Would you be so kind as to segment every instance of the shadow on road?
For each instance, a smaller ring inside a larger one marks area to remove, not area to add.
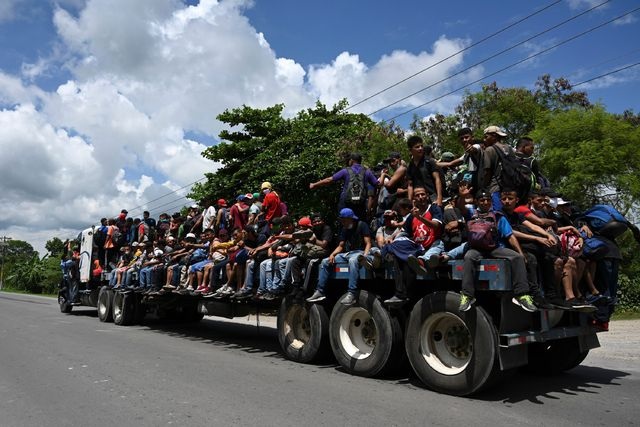
[[[563,395],[571,395],[612,393],[611,387],[620,385],[618,380],[630,375],[626,372],[610,369],[587,366],[579,366],[560,375],[548,376],[535,375],[517,372],[506,380],[496,384],[493,388],[472,397],[477,400],[498,401],[508,404],[518,403],[523,401],[527,401],[538,404],[543,404],[547,401],[561,399]]]
[[[254,354],[259,354],[280,359],[284,359],[279,346],[276,329],[270,326],[261,325],[261,326],[234,323],[207,318],[197,323],[178,323],[153,319],[145,319],[144,326],[151,331],[190,340],[208,343],[217,347],[235,350],[239,350]]]

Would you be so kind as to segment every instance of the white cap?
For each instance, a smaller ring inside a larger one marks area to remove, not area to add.
[[[504,130],[497,126],[496,126],[493,125],[486,128],[483,133],[485,134],[494,133],[500,136],[505,137],[507,136],[506,132],[504,132]]]
[[[154,250],[154,254],[155,256],[159,256],[163,255],[164,252],[161,249],[157,248]]]
[[[184,237],[187,238],[191,238],[196,239],[196,237],[194,233],[189,233]]]

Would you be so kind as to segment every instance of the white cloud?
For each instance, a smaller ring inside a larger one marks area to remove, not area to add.
[[[0,22],[5,22],[10,21],[14,19],[16,15],[16,11],[18,0],[3,0],[0,4]]]
[[[123,207],[137,207],[197,180],[219,166],[199,155],[207,146],[184,135],[204,134],[215,138],[224,126],[214,118],[224,110],[245,104],[260,108],[283,102],[289,115],[312,105],[318,99],[329,105],[347,97],[352,103],[446,57],[466,46],[469,41],[440,37],[428,51],[414,53],[398,50],[381,57],[375,64],[365,64],[357,53],[343,52],[328,64],[317,64],[306,69],[293,58],[278,57],[269,44],[267,35],[256,31],[242,12],[251,2],[203,0],[196,6],[186,6],[179,0],[114,0],[108,1],[58,0],[52,19],[59,37],[49,55],[22,67],[22,78],[0,73],[0,126],[0,149],[7,154],[0,157],[0,200],[5,208],[0,230],[15,230],[15,238],[50,231],[45,241],[61,229],[80,229],[104,216],[113,216]],[[441,79],[463,66],[462,54],[359,106],[356,111],[370,112]],[[398,104],[396,108],[415,107],[480,75],[481,67]],[[37,81],[38,76],[61,67],[68,71],[72,78],[50,93],[26,82]],[[187,189],[147,206],[164,210],[174,209]],[[432,105],[433,110],[450,111],[457,98],[451,96]]]
[[[613,22],[614,25],[619,26],[626,25],[634,23],[638,21],[637,17],[632,14],[629,14]]]
[[[569,5],[571,9],[588,9],[596,6],[602,3],[602,0],[568,0]],[[601,7],[606,7],[609,5],[605,5]]]

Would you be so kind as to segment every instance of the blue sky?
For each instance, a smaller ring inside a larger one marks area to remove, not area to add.
[[[0,224],[0,232],[40,244],[55,235],[72,235],[82,226],[118,212],[123,207],[147,206],[156,214],[185,200],[177,200],[186,190],[154,203],[146,203],[198,179],[217,166],[201,157],[199,152],[216,141],[222,126],[214,117],[225,109],[245,104],[262,107],[284,102],[287,115],[311,106],[318,99],[330,105],[344,97],[353,103],[408,76],[553,2],[481,1],[435,2],[415,1],[342,1],[304,2],[297,1],[203,0],[3,0],[0,4],[0,144],[4,154],[0,160],[0,199],[9,208]],[[576,83],[640,60],[640,11],[487,80],[503,86],[532,86],[539,75],[565,76]],[[368,114],[604,1],[595,0],[564,0],[538,15],[353,109]],[[598,9],[505,54],[374,115],[375,120],[388,119],[639,6],[634,0],[613,0]],[[609,111],[640,110],[640,66],[583,86],[593,101],[601,101]],[[460,99],[461,91],[415,111],[420,116],[451,112]],[[407,126],[414,113],[398,118],[400,125]]]

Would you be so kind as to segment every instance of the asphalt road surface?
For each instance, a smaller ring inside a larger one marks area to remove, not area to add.
[[[488,426],[503,425],[589,426],[594,425],[619,426],[640,425],[640,321],[620,321],[611,323],[611,332],[599,335],[602,347],[592,351],[582,365],[563,375],[552,377],[539,377],[517,373],[506,382],[473,398],[460,398],[439,394],[423,388],[411,373],[391,378],[374,379],[355,377],[342,372],[335,364],[305,365],[288,361],[280,354],[273,319],[261,318],[261,328],[257,330],[254,318],[230,322],[208,317],[198,324],[177,326],[153,321],[144,326],[123,327],[98,322],[95,309],[76,307],[71,315],[60,314],[55,299],[0,292],[0,426],[204,426],[257,425],[261,426],[370,425]]]

